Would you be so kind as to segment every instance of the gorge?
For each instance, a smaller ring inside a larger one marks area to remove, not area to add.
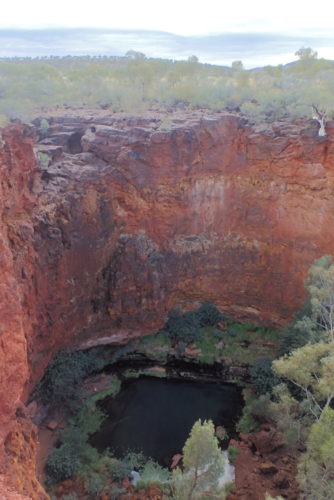
[[[327,137],[318,137],[317,123],[303,121],[296,123],[284,121],[254,126],[239,115],[205,111],[176,111],[169,114],[145,113],[133,116],[105,111],[70,110],[46,114],[47,130],[42,130],[40,117],[31,126],[14,123],[1,130],[0,157],[1,180],[0,191],[0,333],[1,398],[0,407],[0,484],[10,499],[47,499],[35,477],[36,430],[30,421],[29,394],[58,350],[65,347],[82,349],[103,344],[121,344],[156,331],[165,323],[168,313],[177,306],[187,311],[207,299],[234,318],[276,326],[285,325],[301,305],[305,295],[303,283],[308,267],[315,258],[333,252],[334,190],[334,122],[327,122]]]

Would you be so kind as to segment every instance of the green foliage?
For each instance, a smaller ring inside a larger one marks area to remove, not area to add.
[[[50,158],[48,154],[42,152],[38,152],[37,154],[37,158],[39,166],[42,170],[43,170],[47,169],[50,163]]]
[[[221,350],[217,348],[217,338],[216,331],[211,327],[207,327],[202,329],[202,335],[200,340],[196,342],[196,346],[200,351],[198,355],[197,354],[197,359],[202,363],[209,364],[213,364],[217,360],[217,356],[220,354]],[[222,333],[219,330],[220,338]]]
[[[118,500],[122,494],[123,494],[127,491],[125,489],[120,487],[117,485],[113,484],[111,487],[110,493],[110,500]]]
[[[298,480],[306,499],[311,500],[330,500],[334,498],[334,456],[333,452],[334,446],[334,410],[328,407],[323,412],[320,419],[312,425],[307,441],[307,451],[300,458],[298,469]]]
[[[273,369],[279,376],[288,380],[301,390],[304,396],[308,409],[315,418],[319,418],[322,412],[331,402],[334,396],[334,342],[327,343],[323,342],[313,344],[308,344],[294,351],[288,356],[287,355],[273,362]]]
[[[279,379],[274,373],[272,369],[272,360],[267,357],[262,357],[257,360],[254,365],[250,370],[250,373],[252,380],[253,385],[258,395],[269,393],[273,392],[272,391],[273,387],[279,383]]]
[[[209,302],[203,302],[197,310],[192,310],[182,314],[178,310],[174,310],[171,312],[167,322],[165,328],[170,338],[174,341],[189,343],[199,341],[203,338],[203,333],[200,327],[210,326],[214,326],[225,317],[214,305]]]
[[[178,468],[173,471],[173,498],[177,500],[200,500],[207,496],[215,496],[221,493],[219,486],[219,479],[223,473],[225,464],[224,458],[219,448],[217,440],[214,433],[214,427],[212,421],[204,421],[202,425],[200,420],[195,423],[185,444],[183,450],[183,458],[184,470],[182,471]],[[223,499],[223,496],[218,497]]]
[[[105,398],[109,396],[115,397],[119,392],[121,388],[121,382],[117,375],[110,375],[108,381],[108,386],[105,390],[100,391],[91,397],[91,400],[96,403],[96,402]]]
[[[238,448],[232,445],[230,445],[227,450],[228,454],[228,456],[229,462],[233,465],[235,464],[237,457],[239,453],[239,452]]]
[[[215,305],[210,302],[206,301],[201,303],[201,305],[196,312],[198,319],[199,324],[201,327],[208,326],[214,326],[225,319],[226,319],[224,315],[219,311]]]
[[[312,49],[309,47],[302,47],[297,51],[295,53],[296,57],[297,56],[302,60],[316,59],[317,57],[317,52]]]
[[[173,310],[170,315],[166,325],[166,330],[173,341],[182,341],[186,343],[190,343],[200,339],[201,335],[199,319],[195,311],[190,311],[186,313],[181,315],[179,311]]]
[[[293,450],[295,450],[302,445],[306,437],[307,428],[309,425],[309,417],[307,409],[303,403],[296,400],[290,393],[288,387],[284,384],[280,384],[275,387],[273,392],[274,400],[267,402],[266,413],[267,417],[275,422],[278,429],[282,432],[283,438],[287,446]]]
[[[334,340],[334,267],[331,256],[326,255],[314,261],[310,268],[304,285],[309,293],[309,298],[303,310],[298,315],[294,323],[283,329],[279,352],[282,355],[303,346],[309,342],[315,343],[321,340]]]
[[[250,405],[250,410],[253,417],[259,422],[268,422],[272,416],[270,410],[271,398],[271,394],[266,393],[261,395],[257,398],[252,401]],[[273,390],[275,391],[275,386]]]
[[[155,485],[159,486],[170,481],[170,474],[168,469],[162,467],[151,459],[149,459],[145,464],[141,471],[140,475],[140,479],[137,484],[136,489],[146,488],[150,485]]]
[[[255,395],[248,390],[244,388],[243,393],[245,404],[243,408],[242,414],[236,426],[237,431],[246,434],[253,432],[257,429],[259,425],[257,420],[254,417],[252,411],[252,404],[256,399]]]
[[[46,466],[45,466],[47,477],[47,481],[49,484],[56,483],[63,480],[71,477],[77,473],[79,469],[80,463],[77,454],[76,449],[67,443],[63,443],[59,448],[54,448],[49,455],[46,461]]]
[[[89,436],[93,434],[100,428],[102,423],[107,417],[106,413],[98,407],[96,405],[94,399],[89,399],[84,406],[76,415],[74,421],[75,425],[79,426],[81,433],[86,436]]]
[[[35,397],[45,404],[72,404],[78,395],[78,391],[84,379],[90,374],[94,372],[99,371],[103,368],[104,364],[102,360],[96,355],[96,351],[94,349],[87,351],[75,351],[61,350],[55,358],[48,365],[43,378],[38,385],[35,392]]]
[[[223,338],[224,346],[221,353],[222,358],[226,363],[245,364],[253,365],[259,358],[264,356],[273,357],[276,355],[280,332],[260,325],[249,322],[242,323],[231,321],[227,321],[227,331]]]
[[[228,433],[226,429],[222,426],[220,426],[216,428],[215,434],[218,440],[221,441],[223,441],[229,438]]]
[[[99,462],[103,458],[94,447],[88,444],[88,437],[99,429],[106,415],[96,404],[98,398],[96,394],[95,396],[81,399],[81,405],[76,408],[76,413],[69,417],[67,426],[62,432],[59,437],[60,443],[58,447],[53,449],[47,459],[46,464],[46,470],[49,483],[54,483],[73,476],[75,474],[80,473],[89,478],[91,474],[96,472],[99,467]]]
[[[308,316],[304,316],[300,319],[295,321],[293,324],[289,325],[282,330],[281,335],[279,350],[279,354],[282,355],[289,353],[294,350],[298,348],[303,346],[309,342],[320,338],[319,330],[312,319]]]
[[[50,126],[48,121],[44,118],[43,118],[40,123],[39,130],[42,137],[45,137],[48,133]]]
[[[112,457],[107,460],[105,458],[105,465],[108,471],[108,474],[114,479],[118,481],[130,477],[132,470],[136,470],[140,471],[144,470],[147,459],[142,453],[128,452],[123,458],[119,459]]]
[[[331,340],[334,341],[334,265],[332,262],[332,256],[326,255],[319,259],[315,260],[309,271],[307,279],[305,283],[307,289],[310,295],[310,300],[313,320],[315,325],[324,330]]]
[[[85,489],[88,494],[90,495],[90,498],[98,498],[99,496],[102,492],[105,486],[105,482],[101,476],[96,474],[93,474],[89,479]]]
[[[231,68],[198,63],[196,56],[190,56],[189,61],[175,61],[146,58],[144,53],[133,50],[128,51],[125,57],[79,57],[21,58],[4,58],[0,60],[1,85],[0,116],[26,120],[44,107],[61,106],[84,107],[95,106],[110,107],[112,111],[132,111],[157,107],[164,109],[180,106],[205,107],[216,109],[241,110],[253,121],[272,121],[278,118],[296,119],[311,116],[311,104],[316,103],[330,112],[334,109],[332,103],[334,63],[323,59],[317,59],[315,51],[309,48],[302,48],[296,53],[301,59],[293,65],[259,68],[251,70],[243,69],[241,61],[234,61]]]
[[[74,492],[67,494],[60,497],[60,500],[79,500],[79,499],[76,493]]]

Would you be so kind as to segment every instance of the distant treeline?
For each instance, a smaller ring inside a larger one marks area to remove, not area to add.
[[[156,107],[167,109],[177,106],[202,107],[240,111],[255,121],[270,121],[282,118],[296,119],[311,116],[311,103],[326,110],[329,117],[334,111],[334,61],[318,59],[315,52],[310,49],[301,49],[297,54],[301,57],[297,62],[286,65],[272,66],[249,70],[244,69],[241,61],[234,61],[231,68],[199,63],[195,55],[184,61],[176,61],[160,59],[148,59],[141,52],[129,51],[125,57],[78,57],[0,58],[0,122],[17,118],[28,120],[37,111],[57,106],[65,107],[92,106],[108,107],[116,111],[134,111]]]

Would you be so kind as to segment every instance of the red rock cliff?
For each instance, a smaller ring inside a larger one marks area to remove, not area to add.
[[[16,410],[40,376],[47,362],[59,348],[70,345],[87,346],[99,342],[118,342],[156,330],[173,307],[190,308],[200,300],[210,300],[233,316],[278,324],[287,322],[304,298],[303,282],[309,265],[316,257],[333,252],[334,240],[331,230],[334,220],[334,128],[328,127],[328,137],[318,138],[316,124],[289,124],[281,122],[263,127],[251,127],[238,116],[197,112],[187,116],[175,114],[163,119],[159,115],[134,118],[104,113],[83,116],[70,114],[52,118],[47,136],[37,142],[31,129],[15,125],[3,130],[0,154],[1,183],[0,190],[0,292],[1,364],[0,441],[1,447],[9,432]],[[33,144],[40,161],[36,166]]]

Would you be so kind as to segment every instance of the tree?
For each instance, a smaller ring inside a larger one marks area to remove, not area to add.
[[[250,374],[252,379],[252,382],[256,391],[259,395],[268,393],[272,393],[273,387],[279,383],[279,379],[274,373],[272,369],[272,360],[268,357],[262,357],[257,360],[254,365],[250,370]]]
[[[310,268],[307,279],[305,283],[307,289],[310,295],[311,310],[312,318],[316,326],[324,330],[330,339],[334,342],[334,264],[333,264],[331,255],[326,255],[314,261],[314,262]]]
[[[287,385],[283,383],[274,387],[272,400],[266,395],[261,396],[257,401],[257,406],[264,416],[269,420],[273,420],[282,434],[285,444],[291,449],[295,451],[304,443],[307,435],[307,430],[310,424],[314,420],[309,417],[309,412],[305,411],[304,404],[292,396]],[[254,414],[254,402],[252,410]]]
[[[300,60],[313,60],[317,58],[318,53],[311,48],[309,47],[302,47],[297,51],[295,52],[295,56],[299,57]]]
[[[188,58],[188,62],[194,63],[198,63],[199,61],[198,57],[195,55],[190,56]]]
[[[204,421],[203,425],[199,419],[194,425],[186,442],[183,449],[183,462],[184,470],[176,469],[173,473],[173,498],[176,500],[200,500],[204,498],[223,498],[219,482],[220,477],[223,475],[225,463],[224,456],[219,448],[212,421]]]
[[[243,70],[244,68],[243,64],[241,60],[234,60],[236,61],[232,61],[231,67],[233,68],[231,69],[238,70]]]
[[[334,448],[334,410],[328,407],[323,412],[320,419],[312,425],[307,441],[307,451],[301,457],[298,468],[298,480],[305,496],[309,500],[330,500],[334,498],[334,456],[333,452]]]
[[[324,411],[330,404],[334,397],[334,342],[320,342],[315,344],[308,344],[273,362],[274,371],[281,377],[285,378],[291,382],[301,390],[304,396],[308,411],[312,414],[314,418],[319,419]]]
[[[318,133],[319,136],[323,137],[327,135],[326,132],[325,128],[326,120],[326,111],[324,110],[320,110],[313,104],[312,106],[314,113],[313,119],[317,121],[319,123],[320,127]]]
[[[143,53],[138,51],[132,50],[130,50],[126,52],[125,56],[130,59],[135,60],[142,60],[146,58],[146,55]]]

